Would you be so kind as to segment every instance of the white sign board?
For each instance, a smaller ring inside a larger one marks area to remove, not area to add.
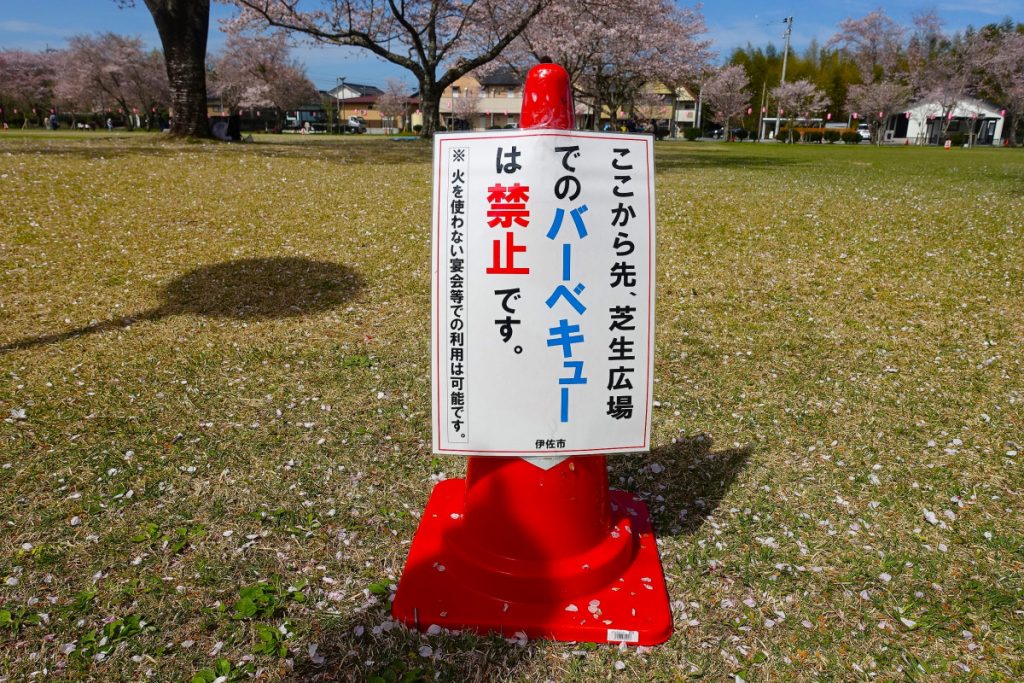
[[[652,403],[655,247],[655,219],[652,140],[649,136],[543,130],[437,134],[434,143],[432,286],[432,370],[433,450],[438,453],[551,458],[649,450]]]

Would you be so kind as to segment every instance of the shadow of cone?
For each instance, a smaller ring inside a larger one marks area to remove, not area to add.
[[[513,637],[652,645],[666,641],[672,633],[672,621],[662,568],[646,504],[631,494],[609,490],[604,456],[571,457],[545,470],[519,457],[469,457],[467,479],[442,481],[434,488],[411,547],[392,608],[394,618],[423,631],[434,625],[456,629],[466,628]],[[524,128],[571,130],[574,126],[574,109],[568,73],[556,64],[535,65],[526,78],[521,119]]]

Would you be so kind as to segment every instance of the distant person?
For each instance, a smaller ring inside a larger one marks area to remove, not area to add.
[[[113,130],[113,123],[112,118],[108,117],[106,120],[106,126],[108,130],[108,132],[112,132]]]

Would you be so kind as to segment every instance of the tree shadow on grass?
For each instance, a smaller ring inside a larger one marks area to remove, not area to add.
[[[187,315],[245,320],[261,320],[302,316],[333,308],[349,300],[364,285],[361,277],[349,267],[334,263],[295,257],[270,257],[241,259],[199,267],[169,282],[163,289],[163,303],[157,307],[131,315],[107,320],[59,333],[24,338],[0,345],[0,353],[57,343],[89,335],[127,327],[137,322],[151,322],[178,315]]]
[[[708,517],[713,514],[747,464],[751,453],[750,446],[717,450],[713,450],[713,441],[709,435],[699,434],[654,449],[644,458],[625,456],[615,459],[609,477],[613,483],[624,477],[626,483],[620,486],[636,493],[648,503],[656,533],[660,535],[691,535],[697,532]]]

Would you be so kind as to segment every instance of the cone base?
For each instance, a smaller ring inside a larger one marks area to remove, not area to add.
[[[484,566],[452,546],[461,537],[465,491],[465,480],[447,480],[435,486],[415,535],[392,608],[393,617],[412,628],[424,631],[434,624],[449,629],[467,629],[482,633],[494,633],[511,638],[525,634],[527,638],[653,646],[665,641],[672,635],[672,619],[659,555],[646,505],[630,493],[610,491],[612,509],[623,515],[634,550],[624,569],[598,589],[578,590],[588,569],[585,555],[581,560],[578,578],[562,574],[536,578],[532,589],[529,580],[508,581],[500,568]]]

